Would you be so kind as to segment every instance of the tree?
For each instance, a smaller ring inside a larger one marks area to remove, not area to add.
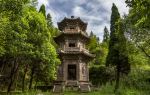
[[[103,42],[101,43],[100,43],[99,47],[100,49],[98,53],[99,53],[98,58],[99,56],[99,60],[98,60],[101,65],[105,65],[108,52],[108,43]]]
[[[149,33],[150,29],[150,18],[149,20],[150,13],[149,8],[150,10],[150,1],[148,0],[126,0],[127,5],[130,7],[129,15],[126,17],[124,21],[125,21],[126,27],[126,32],[128,33],[130,40],[134,42],[139,49],[149,58],[150,58],[150,31]]]
[[[51,17],[50,13],[48,13],[46,18],[47,20],[47,25],[50,27],[54,26],[53,25],[52,21],[52,17]]]
[[[103,41],[104,42],[108,43],[109,41],[109,32],[106,26],[105,26],[104,30]]]
[[[1,25],[0,30],[0,57],[5,54],[5,51],[6,53],[4,46],[5,48],[5,41],[6,37],[5,33],[5,29],[8,29],[6,28],[8,20],[7,18],[2,18],[4,19],[0,19],[0,27]]]
[[[93,37],[94,35],[92,30],[90,33],[90,37]]]
[[[117,30],[117,26],[116,23],[120,17],[120,15],[117,8],[115,4],[113,3],[112,9],[110,10],[112,10],[111,19],[110,24],[111,22],[110,27],[110,32],[111,30],[110,35],[109,48],[108,46],[109,50],[106,60],[106,66],[113,65],[117,63],[118,59],[118,47],[117,49],[118,39],[117,34],[118,34],[116,30]]]
[[[117,30],[118,34],[118,47],[117,45],[118,51],[118,62],[116,64],[116,79],[115,92],[119,87],[119,85],[120,75],[123,74],[127,75],[130,71],[130,66],[128,54],[127,43],[124,32],[125,32],[125,28],[122,21],[120,20],[115,24],[119,24],[116,26],[118,26]]]
[[[90,36],[90,40],[87,47],[88,47],[88,48],[91,53],[95,53],[96,50],[97,52],[99,45],[99,41],[96,36],[96,34],[95,36],[91,30]]]
[[[11,88],[15,81],[15,77],[17,76],[17,73],[21,64],[23,59],[23,54],[25,57],[26,53],[25,51],[28,49],[28,44],[25,42],[26,38],[26,33],[27,33],[26,29],[27,29],[26,27],[24,28],[21,17],[22,16],[23,8],[24,8],[23,6],[29,3],[29,0],[22,0],[18,1],[14,0],[6,0],[1,2],[0,1],[1,9],[2,10],[0,16],[1,18],[2,16],[2,21],[3,25],[1,27],[0,25],[1,32],[0,36],[4,37],[3,38],[4,47],[3,45],[4,49],[5,47],[5,53],[0,59],[2,63],[2,74],[7,75],[8,75],[9,78],[7,82],[7,89],[8,93],[11,89]],[[7,66],[8,64],[10,67],[9,69],[5,70]],[[7,72],[7,73],[5,72],[6,70]],[[4,83],[6,83],[5,81]]]
[[[117,8],[114,3],[112,7],[111,22],[111,29],[109,46],[109,50],[106,61],[106,66],[115,66],[116,72],[116,83],[114,92],[115,91],[119,88],[119,83],[121,75],[122,74],[128,74],[130,70],[130,65],[128,61],[128,52],[126,43],[126,39],[124,33],[125,29],[123,24],[121,20],[120,21],[120,16]]]
[[[28,87],[32,88],[32,82],[38,81],[46,83],[50,83],[50,81],[56,78],[55,76],[56,72],[56,68],[60,61],[57,57],[56,51],[50,40],[52,39],[50,32],[51,31],[48,31],[47,23],[45,17],[36,10],[31,4],[32,3],[27,0],[18,0],[20,1],[12,0],[6,0],[2,2],[0,2],[0,3],[3,7],[2,8],[3,11],[0,13],[0,17],[2,17],[2,19],[0,19],[0,62],[1,74],[6,75],[9,77],[6,81],[3,81],[1,85],[7,86],[7,90],[8,92],[15,88],[17,86],[13,85],[16,83],[22,86],[22,91],[24,91],[25,85],[26,82],[27,84],[30,80],[30,86]],[[27,81],[25,76],[29,76],[29,80]],[[22,83],[16,82],[18,81],[22,81]],[[42,78],[39,76],[43,76]]]
[[[28,17],[28,25],[31,26],[27,35],[27,42],[34,46],[33,47],[31,50],[33,52],[31,53],[30,58],[32,62],[32,64],[30,64],[31,72],[30,83],[29,87],[31,90],[32,86],[32,82],[34,79],[38,82],[39,81],[44,82],[45,80],[51,82],[49,81],[55,79],[56,70],[55,72],[55,70],[59,62],[58,58],[57,57],[56,51],[50,40],[52,39],[50,31],[48,30],[47,23],[45,17],[41,14],[40,14],[34,10],[27,9],[27,13],[26,18]],[[45,77],[40,77],[43,76]],[[28,12],[29,11],[31,12]],[[40,72],[42,73],[39,73]]]
[[[40,14],[41,12],[46,19],[46,11],[45,6],[46,5],[42,4],[39,10]]]
[[[99,38],[94,34],[93,33],[91,30],[90,36],[90,40],[87,46],[90,52],[94,54],[95,54],[95,58],[94,59],[91,63],[93,63],[90,65],[94,64],[92,65],[104,65],[105,63],[106,58],[108,50],[108,45],[107,47],[106,43],[100,43]]]
[[[100,63],[105,64],[106,63],[106,59],[108,52],[109,38],[109,32],[106,26],[105,25],[104,31],[102,44],[101,42],[100,47],[100,52],[101,50],[100,54],[101,58],[100,56],[99,59]]]
[[[48,13],[46,18],[47,22],[47,25],[52,37],[56,36],[60,33],[58,29],[53,26],[52,19],[50,13]],[[53,42],[54,44],[54,41]]]

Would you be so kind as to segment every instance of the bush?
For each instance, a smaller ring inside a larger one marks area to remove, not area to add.
[[[90,81],[91,81],[93,85],[98,86],[105,84],[104,85],[108,82],[110,81],[111,83],[115,78],[115,72],[113,67],[98,66],[94,66],[90,68],[89,71],[89,75]]]
[[[132,70],[132,72],[127,76],[129,77],[126,77],[122,80],[125,85],[130,88],[131,87],[132,87],[139,90],[145,90],[150,91],[150,81],[149,83],[150,75],[150,70],[145,70],[140,68],[136,68]]]

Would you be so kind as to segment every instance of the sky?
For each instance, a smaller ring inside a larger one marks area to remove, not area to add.
[[[87,30],[88,33],[92,32],[91,31],[100,38],[101,41],[103,37],[104,26],[105,28],[105,25],[108,29],[109,31],[110,25],[110,21],[111,11],[112,3],[115,3],[118,8],[119,11],[122,17],[124,14],[128,14],[130,8],[126,7],[125,0],[38,0],[38,9],[43,4],[44,4],[46,8],[46,12],[51,14],[53,23],[55,27],[59,27],[57,26],[57,22],[60,22],[65,17],[66,17],[70,18],[71,16],[80,17],[83,21],[88,23]]]

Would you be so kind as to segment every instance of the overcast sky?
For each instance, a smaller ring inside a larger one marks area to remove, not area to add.
[[[118,8],[121,15],[126,14],[128,14],[128,10],[130,10],[126,7],[125,0],[38,0],[38,9],[43,3],[46,7],[46,12],[51,14],[53,23],[57,28],[57,22],[59,22],[65,17],[69,17],[71,16],[80,17],[84,22],[88,22],[87,32],[90,33],[90,31],[93,31],[94,35],[95,33],[102,41],[103,34],[103,30],[106,25],[109,30],[110,23],[110,19],[112,3],[115,3]]]

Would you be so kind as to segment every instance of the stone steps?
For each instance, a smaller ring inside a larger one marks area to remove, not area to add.
[[[64,86],[60,85],[54,85],[53,92],[54,92],[58,93],[63,92],[64,88]]]
[[[82,84],[79,86],[79,90],[82,92],[90,92],[91,90],[89,85],[87,84]]]
[[[90,84],[89,83],[85,83],[79,84],[78,81],[69,81],[65,84],[58,83],[54,85],[53,92],[57,92],[55,93],[59,92],[57,93],[62,92],[65,90],[68,91],[77,91],[86,92],[90,92],[91,91],[90,86]]]

